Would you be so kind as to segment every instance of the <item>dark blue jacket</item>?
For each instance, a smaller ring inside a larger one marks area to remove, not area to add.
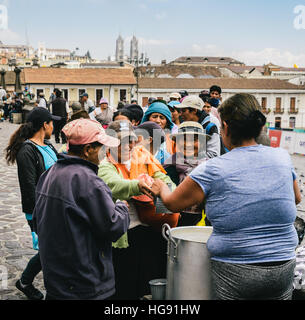
[[[111,191],[108,187],[97,175],[98,167],[92,163],[79,158],[61,154],[57,163],[41,176],[38,182],[36,190],[36,204],[33,215],[33,223],[39,239],[39,249],[45,285],[48,294],[56,299],[104,299],[114,294],[115,286],[114,271],[112,261],[112,242],[116,241],[127,231],[130,219],[127,206],[123,202],[113,203]]]

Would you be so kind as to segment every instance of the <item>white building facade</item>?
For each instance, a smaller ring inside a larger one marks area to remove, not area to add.
[[[139,102],[144,107],[147,103],[149,97],[153,97],[162,99],[168,101],[171,93],[183,90],[187,90],[189,94],[199,95],[201,91],[208,90],[211,86],[211,82],[221,86],[222,90],[222,99],[224,101],[233,95],[239,93],[246,93],[254,95],[260,103],[267,118],[268,126],[271,127],[278,127],[284,129],[305,129],[305,88],[295,86],[295,88],[291,90],[291,86],[287,83],[287,89],[283,88],[274,88],[262,89],[260,84],[258,89],[253,88],[253,83],[247,88],[235,88],[238,82],[234,82],[230,89],[230,81],[219,81],[219,79],[209,79],[204,86],[205,81],[203,80],[193,81],[188,79],[180,79],[181,81],[179,86],[166,88],[166,82],[172,84],[177,79],[158,79],[154,81],[156,79],[150,79],[152,84],[152,88],[147,87],[149,83],[146,83],[144,88],[140,80],[139,95]],[[163,88],[156,88],[156,81],[158,84],[158,80],[164,86]],[[247,79],[237,79],[243,82],[243,87],[247,86]],[[193,88],[190,88],[190,83],[186,82],[190,81],[194,84]],[[280,85],[285,88],[285,82]],[[198,84],[196,89],[196,83]]]

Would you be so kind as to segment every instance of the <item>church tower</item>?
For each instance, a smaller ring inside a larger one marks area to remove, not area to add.
[[[120,34],[118,38],[116,41],[116,61],[123,61],[124,59],[124,40],[121,36]]]
[[[130,58],[133,62],[137,57],[137,59],[139,58],[138,45],[138,41],[136,37],[134,35],[131,41],[130,48]]]

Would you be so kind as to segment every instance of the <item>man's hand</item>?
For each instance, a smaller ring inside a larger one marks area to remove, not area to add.
[[[147,196],[151,198],[153,198],[151,194],[151,190],[149,185],[148,185],[144,179],[139,179],[138,187],[139,187],[140,192]]]

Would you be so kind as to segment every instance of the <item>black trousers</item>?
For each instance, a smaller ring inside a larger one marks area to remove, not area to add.
[[[60,134],[61,136],[62,142],[63,144],[66,143],[66,138],[63,132],[62,131],[63,127],[66,125],[67,121],[67,119],[65,118],[60,119],[62,120],[57,120],[53,121],[54,129],[55,139],[56,143],[59,143],[60,141]]]
[[[42,269],[39,252],[33,257],[31,258],[22,274],[21,279],[22,284],[27,285],[32,284],[33,280]],[[33,230],[32,221],[29,221],[28,219],[28,223],[31,229],[31,232],[33,232]]]
[[[153,228],[145,226],[138,226],[135,228],[128,230],[128,239],[129,247],[125,249],[112,248],[115,276],[116,294],[109,300],[138,300],[144,296],[150,294],[150,288],[149,281],[155,279],[166,278],[167,254],[166,256],[167,244],[166,240],[162,237],[161,232],[156,232]]]

